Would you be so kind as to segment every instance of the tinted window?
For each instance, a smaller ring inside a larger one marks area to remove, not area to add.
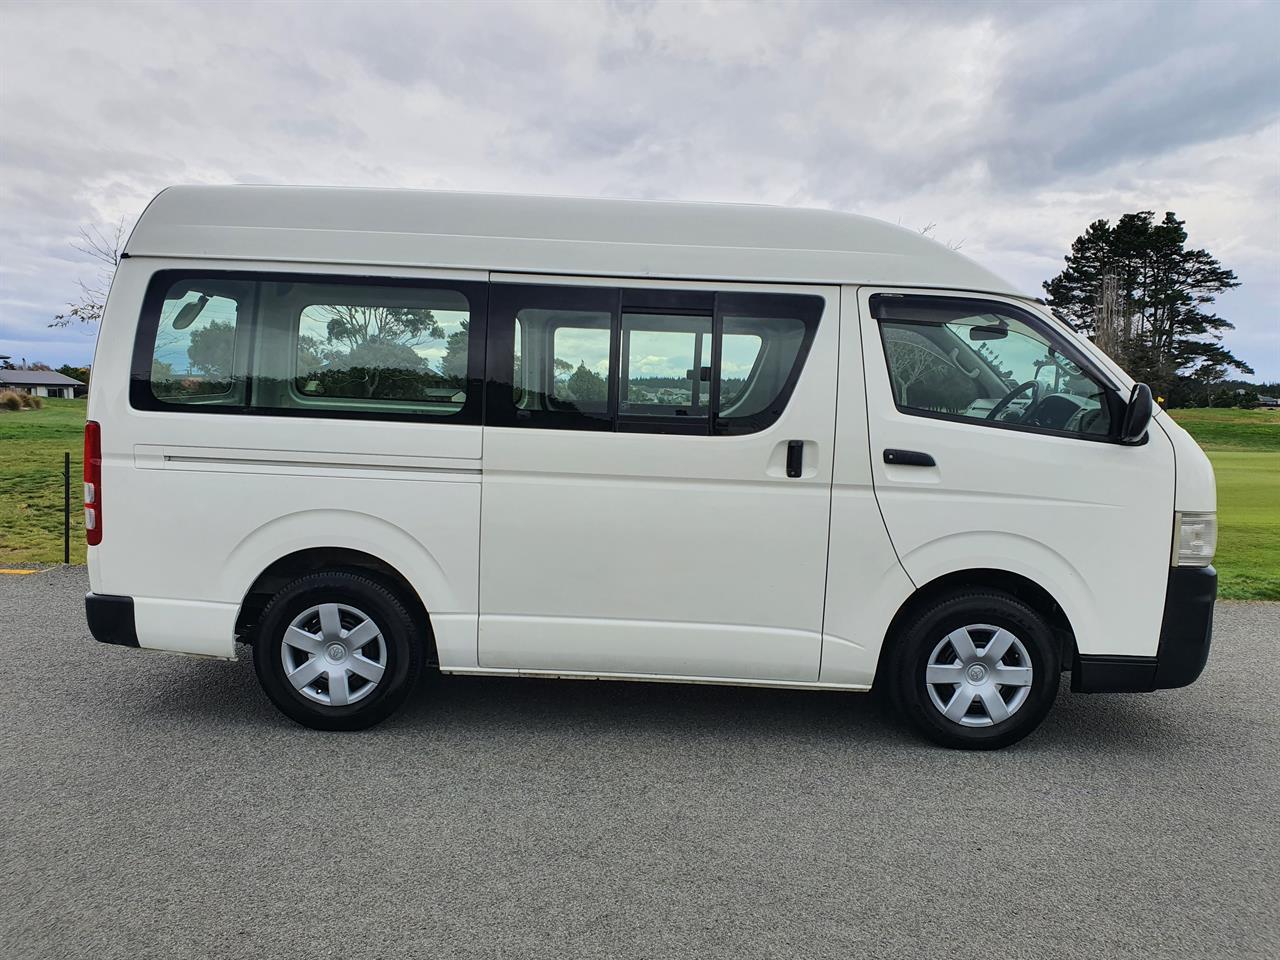
[[[1112,428],[1108,393],[1099,378],[1085,369],[1083,357],[1021,311],[991,302],[942,298],[873,296],[872,311],[878,320],[895,401],[903,412],[940,415],[978,422],[1096,436],[1107,436]]]
[[[392,308],[369,305],[331,304],[307,306],[299,313],[295,357],[295,387],[301,395],[351,399],[378,399],[439,402],[460,406],[465,400],[468,314],[464,303],[453,311],[433,310],[427,307]]]
[[[149,379],[153,397],[171,403],[214,405],[237,405],[243,403],[245,388],[242,359],[248,342],[244,333],[252,307],[253,284],[231,282],[200,285],[181,280],[166,285],[159,304],[155,337],[150,352]]]
[[[476,284],[440,285],[392,279],[377,280],[269,274],[194,273],[175,278],[175,271],[158,274],[148,295],[135,352],[133,405],[197,404],[274,413],[340,417],[443,418],[479,423],[480,395],[476,385],[482,371],[483,351],[472,349],[472,341],[483,334],[483,286]],[[474,299],[480,303],[480,330],[474,329]]]
[[[611,315],[608,311],[548,309],[533,307],[519,310],[515,318],[515,338],[512,352],[514,399],[521,411],[604,412],[608,403],[607,382],[609,370]]]
[[[623,376],[619,415],[645,417],[658,416],[707,418],[711,407],[712,316],[653,314],[623,311],[622,320]]]
[[[555,318],[549,329],[552,361],[552,396],[560,409],[603,412],[607,407],[610,346],[610,317],[606,314],[577,313]]]
[[[781,413],[799,374],[822,311],[822,298],[809,296],[515,285],[493,285],[488,367],[496,389],[487,416],[491,424],[682,433],[744,433],[765,428]]]
[[[727,315],[723,318],[724,344],[722,350],[720,412],[721,418],[746,420],[764,415],[781,395],[806,343],[807,327],[801,316],[769,316]]]
[[[462,410],[467,400],[470,311],[468,299],[458,291],[421,286],[387,286],[367,284],[266,283],[260,292],[260,322],[264,347],[256,363],[253,406],[325,409],[397,409],[446,418]]]
[[[762,349],[762,337],[758,334],[752,333],[734,332],[735,326],[726,317],[724,334],[722,340],[722,354],[720,384],[720,402],[722,410],[729,409],[741,395],[748,379],[754,370]]]

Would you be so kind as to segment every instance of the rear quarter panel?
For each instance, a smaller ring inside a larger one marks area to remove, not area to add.
[[[131,258],[120,264],[102,325],[94,363],[88,415],[103,426],[102,545],[88,549],[92,591],[134,597],[141,646],[228,657],[236,655],[232,632],[236,611],[256,577],[279,557],[310,547],[342,547],[366,552],[389,563],[414,587],[432,616],[440,654],[475,663],[481,427],[417,422],[384,422],[177,411],[141,411],[130,408],[128,385],[139,312],[150,276],[160,268],[298,270],[293,266]],[[389,276],[421,276],[409,270],[378,271]],[[357,271],[325,267],[325,274]]]

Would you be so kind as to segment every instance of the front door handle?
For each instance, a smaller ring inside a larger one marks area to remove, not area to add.
[[[786,466],[786,474],[788,478],[798,478],[802,476],[803,468],[803,452],[804,442],[800,440],[790,440],[787,445]]]
[[[930,454],[917,451],[894,449],[884,449],[883,454],[883,461],[887,464],[906,466],[935,467],[937,463]]]

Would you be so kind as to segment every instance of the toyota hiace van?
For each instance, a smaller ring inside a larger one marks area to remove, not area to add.
[[[290,718],[321,729],[362,729],[392,714],[428,668],[451,674],[696,682],[863,692],[880,686],[917,730],[943,745],[991,749],[1033,731],[1053,704],[1064,672],[1074,692],[1147,691],[1192,683],[1207,662],[1214,597],[1215,491],[1211,466],[1196,444],[1109,358],[1035,300],[968,259],[910,231],[855,215],[770,207],[369,190],[239,186],[169,188],[154,199],[132,232],[111,288],[94,360],[84,447],[90,630],[99,641],[227,659],[249,647],[265,694]]]

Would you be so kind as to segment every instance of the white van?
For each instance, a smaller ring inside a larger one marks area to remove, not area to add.
[[[111,289],[94,361],[85,457],[90,630],[99,641],[229,659],[248,643],[265,693],[292,719],[323,730],[367,728],[398,708],[429,664],[452,674],[705,682],[846,691],[882,686],[920,732],[945,745],[985,749],[1015,742],[1037,726],[1054,702],[1064,669],[1075,691],[1146,691],[1192,683],[1207,661],[1214,596],[1215,490],[1211,466],[1196,444],[1103,354],[1033,300],[964,257],[909,231],[854,215],[767,207],[390,191],[236,186],[168,188],[151,203],[131,236]]]

